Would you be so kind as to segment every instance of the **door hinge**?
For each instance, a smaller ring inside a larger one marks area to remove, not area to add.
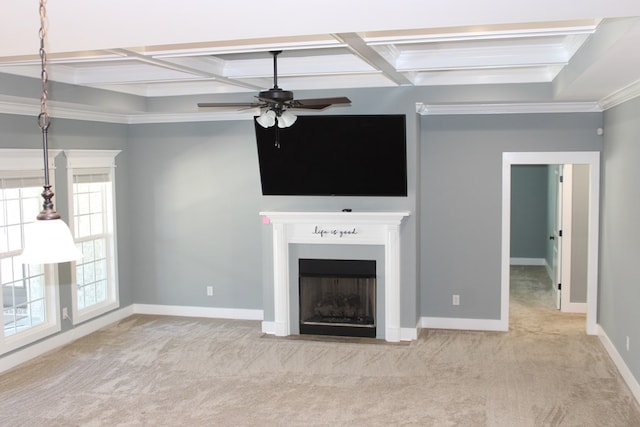
[[[562,284],[560,283],[557,284],[557,289],[560,290],[561,290],[562,286]]]
[[[563,183],[563,175],[560,175],[559,178],[559,182],[562,183]]]
[[[558,236],[561,237],[563,236],[563,234],[562,230],[559,230],[558,232]]]

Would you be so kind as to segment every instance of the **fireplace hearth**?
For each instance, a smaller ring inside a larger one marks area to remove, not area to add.
[[[339,260],[317,259],[299,259],[299,294],[300,334],[307,334],[364,337],[376,338],[376,262],[372,260]]]

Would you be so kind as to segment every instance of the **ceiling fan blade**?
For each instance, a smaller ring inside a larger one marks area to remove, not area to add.
[[[207,108],[248,108],[263,107],[264,105],[263,103],[249,102],[239,102],[233,103],[197,103],[198,107]]]
[[[294,100],[289,104],[293,108],[318,109],[322,109],[332,105],[343,104],[350,104],[351,102],[349,98],[345,97],[336,97],[332,98],[324,98],[304,99]]]

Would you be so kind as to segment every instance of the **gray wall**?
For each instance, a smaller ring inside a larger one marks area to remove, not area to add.
[[[548,165],[513,165],[511,172],[511,258],[523,258],[544,259],[546,255],[546,247],[548,239],[547,230],[547,222],[548,198],[547,191]]]
[[[601,138],[596,135],[596,129],[602,125],[602,115],[597,113],[582,114],[490,115],[460,116],[425,116],[421,118],[421,236],[421,316],[491,319],[500,319],[500,314],[502,152],[509,151],[596,151],[601,149]],[[453,293],[460,295],[460,305],[455,307],[451,305]]]
[[[640,382],[640,311],[637,306],[640,301],[640,270],[637,265],[640,258],[640,187],[640,169],[637,164],[640,159],[640,98],[636,98],[621,105],[606,111],[604,117],[605,139],[603,157],[603,184],[601,200],[601,220],[599,302],[599,322],[633,374],[636,380]],[[626,336],[630,337],[630,351],[626,350]]]
[[[258,215],[261,195],[253,123],[249,121],[139,125],[131,127],[129,151],[132,165],[130,191],[135,195],[129,202],[131,225],[136,237],[132,242],[131,251],[136,264],[132,274],[135,303],[187,306],[201,306],[246,309],[262,309],[262,287],[261,222]],[[206,297],[206,286],[213,286],[214,296]]]

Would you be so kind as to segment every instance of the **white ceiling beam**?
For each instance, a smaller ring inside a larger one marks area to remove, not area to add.
[[[252,84],[228,78],[219,73],[215,73],[204,69],[204,64],[195,60],[191,60],[191,64],[187,65],[181,64],[179,58],[167,59],[160,59],[146,56],[146,55],[130,50],[120,49],[113,49],[112,51],[148,64],[172,70],[190,74],[199,77],[211,78],[229,85],[258,90],[261,89]]]
[[[345,43],[349,49],[370,65],[379,70],[384,74],[392,81],[399,85],[410,85],[413,83],[402,73],[397,71],[395,67],[391,64],[373,48],[367,45],[361,37],[354,33],[340,33],[334,35],[337,39]]]

